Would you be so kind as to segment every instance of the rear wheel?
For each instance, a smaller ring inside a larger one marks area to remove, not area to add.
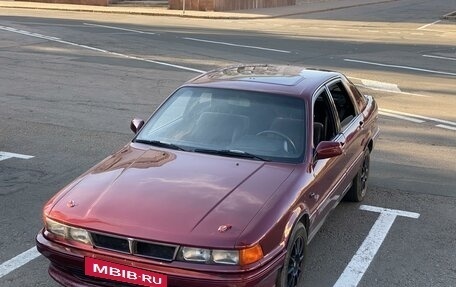
[[[287,253],[285,258],[284,265],[279,275],[277,287],[297,287],[301,286],[303,275],[305,259],[307,248],[307,233],[305,228],[303,224],[299,222],[295,227],[289,240],[287,248]]]
[[[370,153],[369,149],[366,149],[363,162],[361,167],[354,179],[352,185],[350,189],[347,193],[345,197],[346,200],[356,202],[360,202],[364,199],[367,189],[367,182],[369,174],[370,164]]]

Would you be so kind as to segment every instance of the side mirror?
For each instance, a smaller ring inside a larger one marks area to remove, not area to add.
[[[135,134],[141,129],[144,124],[144,120],[138,118],[135,118],[131,121],[130,128]]]
[[[315,152],[315,157],[317,160],[320,159],[325,159],[335,157],[341,155],[343,152],[342,145],[340,142],[326,141],[321,141],[317,146]]]

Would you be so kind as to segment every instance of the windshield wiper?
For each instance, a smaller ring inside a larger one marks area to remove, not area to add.
[[[174,150],[187,151],[187,150],[175,144],[157,140],[152,140],[136,139],[134,142],[146,144],[160,147],[174,149]]]
[[[223,150],[203,149],[195,149],[194,152],[204,153],[217,155],[226,156],[254,159],[264,161],[271,161],[269,160],[261,157],[241,150]]]

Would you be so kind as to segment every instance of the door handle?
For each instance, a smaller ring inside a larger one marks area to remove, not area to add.
[[[319,195],[313,192],[311,193],[310,193],[309,197],[312,198],[316,200],[318,200],[319,196]]]

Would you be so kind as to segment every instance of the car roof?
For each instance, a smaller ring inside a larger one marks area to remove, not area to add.
[[[340,73],[324,70],[284,65],[258,64],[251,64],[249,65],[238,65],[230,66],[210,71],[199,76],[187,82],[184,86],[192,86],[233,89],[285,94],[300,97],[311,97],[314,91],[323,84],[329,80],[337,77],[341,77]]]

